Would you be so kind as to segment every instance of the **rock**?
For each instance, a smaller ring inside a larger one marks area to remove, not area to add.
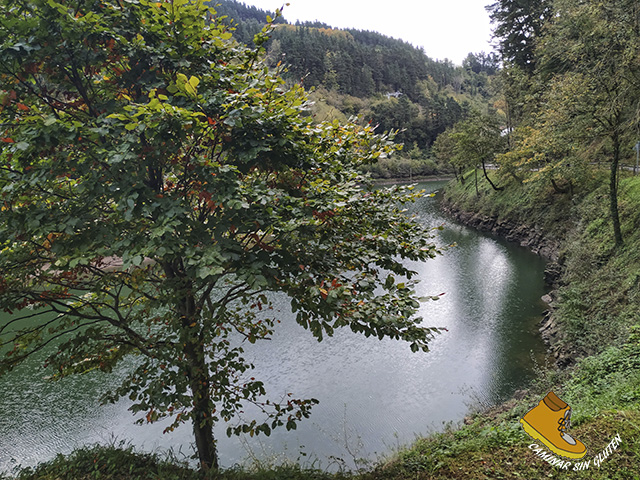
[[[544,273],[544,280],[547,285],[552,286],[556,286],[558,283],[562,274],[562,266],[556,262],[549,262],[546,267]]]
[[[564,369],[569,367],[575,364],[575,355],[571,352],[564,348],[559,348],[554,352],[554,356],[556,360],[556,364],[560,369]]]
[[[513,395],[513,399],[517,400],[521,400],[525,398],[528,393],[528,390],[522,389],[518,389],[520,390],[516,390]]]
[[[450,203],[446,199],[441,202],[441,209],[447,214],[457,221],[463,224],[477,229],[484,232],[492,233],[507,240],[528,248],[535,253],[555,262],[558,258],[559,246],[556,242],[546,238],[541,228],[535,225],[526,225],[513,221],[499,218],[495,216],[484,215],[479,213],[469,212],[459,210],[454,204]],[[549,277],[550,281],[558,278],[562,271],[558,264],[559,270],[551,269]],[[553,283],[546,282],[550,285]]]
[[[549,305],[553,302],[553,298],[548,294],[541,296],[541,300],[548,305]]]

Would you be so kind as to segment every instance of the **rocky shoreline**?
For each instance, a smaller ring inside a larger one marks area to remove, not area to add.
[[[548,237],[542,229],[535,225],[531,226],[514,221],[501,219],[480,213],[461,210],[454,204],[442,198],[440,206],[442,211],[457,222],[484,232],[490,233],[525,247],[548,261],[544,274],[545,283],[551,290],[541,298],[549,308],[542,313],[543,317],[540,323],[540,334],[549,351],[554,357],[556,364],[559,368],[567,368],[575,363],[577,352],[573,351],[563,340],[562,332],[555,319],[554,315],[557,299],[557,290],[560,285],[563,269],[559,261],[561,249],[561,241]]]

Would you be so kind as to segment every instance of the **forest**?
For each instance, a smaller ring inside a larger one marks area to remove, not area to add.
[[[254,35],[259,32],[267,16],[273,16],[276,26],[267,45],[267,63],[273,68],[281,68],[285,79],[317,92],[315,113],[320,120],[336,117],[345,120],[351,116],[359,116],[362,122],[377,125],[379,132],[396,131],[395,141],[404,145],[404,150],[392,160],[381,162],[371,168],[372,175],[379,177],[403,177],[449,173],[450,165],[438,161],[430,150],[438,135],[476,110],[485,112],[502,107],[493,105],[498,89],[496,74],[500,63],[495,53],[470,53],[460,67],[449,61],[436,61],[428,57],[424,51],[404,41],[368,31],[336,29],[328,25],[316,22],[291,24],[286,21],[286,7],[282,17],[232,0],[223,0],[215,3],[217,14],[235,28],[234,36],[243,43],[252,44]]]
[[[497,24],[496,35],[504,65],[500,72],[505,109],[504,116],[472,117],[454,126],[438,139],[435,150],[441,159],[448,159],[459,173],[482,164],[485,177],[495,191],[513,183],[535,190],[543,197],[549,188],[556,197],[581,195],[592,190],[598,177],[595,171],[608,169],[608,189],[609,218],[616,246],[624,242],[618,203],[618,190],[621,176],[636,163],[637,143],[640,138],[640,84],[639,3],[631,0],[593,4],[571,0],[539,0],[518,4],[503,0],[490,5],[491,18]],[[486,162],[496,163],[498,180],[494,183],[487,175]]]

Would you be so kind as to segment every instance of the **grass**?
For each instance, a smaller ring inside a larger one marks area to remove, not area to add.
[[[329,473],[314,469],[305,469],[292,464],[269,467],[237,468],[227,469],[217,473],[205,473],[195,470],[185,462],[172,457],[163,457],[157,454],[153,454],[136,452],[132,446],[122,444],[106,446],[97,445],[79,449],[67,456],[59,455],[51,461],[43,463],[34,468],[25,468],[14,477],[0,476],[0,480],[208,480],[212,479],[229,480],[341,480],[346,477],[340,473]]]
[[[485,479],[518,478],[534,479],[559,476],[567,473],[558,467],[553,467],[536,456],[528,446],[533,442],[521,429],[514,417],[501,420],[493,419],[486,424],[479,422],[478,426],[461,431],[445,433],[439,437],[421,442],[392,465],[372,473],[369,478],[402,479]],[[597,468],[591,467],[588,471],[571,473],[577,478],[610,479],[614,478],[625,479],[637,478],[640,461],[640,410],[615,410],[602,413],[595,419],[571,430],[573,435],[587,445],[589,452],[586,459],[602,451],[617,433],[623,440],[621,447]]]
[[[191,471],[186,465],[168,459],[163,461],[158,455],[137,453],[131,447],[121,446],[98,446],[81,448],[68,456],[59,455],[51,461],[41,464],[35,468],[27,468],[21,471],[15,478],[21,480],[33,479],[44,480],[83,480],[88,479],[133,480],[152,479],[156,478],[180,480],[194,478]]]

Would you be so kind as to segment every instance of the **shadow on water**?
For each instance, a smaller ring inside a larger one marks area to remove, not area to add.
[[[539,298],[544,294],[543,278],[544,262],[524,249],[460,226],[442,216],[433,197],[427,197],[410,206],[410,212],[431,227],[444,226],[433,232],[439,245],[456,244],[436,259],[411,265],[420,277],[419,295],[443,295],[440,300],[423,304],[420,313],[426,325],[445,327],[449,330],[435,338],[428,353],[411,353],[406,343],[361,337],[343,330],[319,343],[295,322],[286,297],[275,297],[274,304],[282,322],[272,341],[246,346],[247,357],[256,364],[255,377],[262,378],[273,400],[289,392],[301,398],[313,397],[320,400],[309,419],[292,432],[275,430],[269,438],[226,438],[224,425],[218,431],[220,457],[225,467],[246,461],[296,460],[302,462],[313,460],[316,467],[359,466],[414,440],[416,436],[439,430],[447,423],[460,421],[473,407],[492,405],[504,399],[535,376],[535,361],[542,362],[546,352],[536,329],[544,306]],[[179,427],[173,434],[163,435],[164,424],[135,426],[126,400],[115,405],[99,406],[98,398],[104,386],[118,384],[118,374],[107,376],[98,372],[53,383],[46,381],[35,360],[0,380],[0,436],[3,446],[0,452],[0,471],[11,471],[17,464],[32,465],[87,443],[106,442],[113,438],[129,441],[144,450],[171,448],[188,456],[192,451],[190,426]],[[443,186],[444,181],[419,185],[431,192]]]

